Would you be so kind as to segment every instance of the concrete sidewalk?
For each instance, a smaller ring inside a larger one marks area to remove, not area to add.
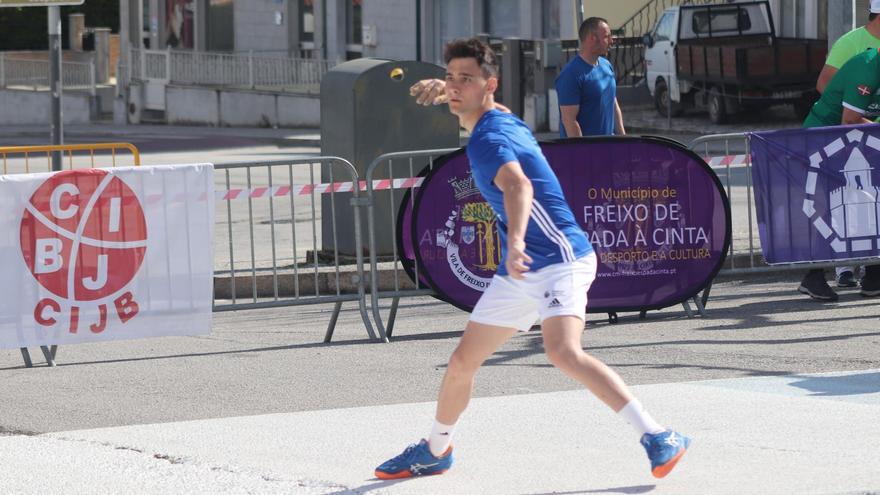
[[[751,378],[637,386],[634,391],[656,416],[695,438],[689,452],[667,479],[655,480],[634,431],[596,399],[578,391],[474,399],[456,433],[455,465],[446,475],[387,483],[372,478],[373,467],[428,431],[434,403],[403,404],[65,432],[41,436],[0,438],[0,479],[5,493],[64,491],[78,493],[123,493],[398,494],[453,493],[458,494],[641,493],[664,494],[840,494],[880,490],[879,430],[873,427],[880,412],[880,371]]]

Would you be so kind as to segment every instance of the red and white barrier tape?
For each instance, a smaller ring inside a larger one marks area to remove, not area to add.
[[[219,201],[228,201],[288,196],[318,195],[322,194],[351,192],[354,186],[354,182],[335,182],[328,183],[296,185],[262,186],[250,188],[238,188],[215,191],[215,199]],[[373,190],[407,189],[419,187],[423,184],[424,177],[373,180]],[[750,163],[749,155],[726,155],[728,156],[703,157],[711,167],[742,165]],[[162,199],[162,195],[149,195],[146,199],[147,204],[153,204],[158,202]],[[359,191],[366,191],[366,181],[362,180],[358,182]],[[182,201],[186,199],[182,195],[178,198],[173,198],[174,201]],[[202,196],[199,200],[205,200]]]
[[[726,166],[745,165],[750,163],[749,155],[740,154],[738,155],[716,156],[715,157],[703,156],[703,159],[712,167]]]
[[[215,199],[219,201],[227,201],[286,196],[319,195],[321,194],[351,192],[354,187],[354,182],[336,182],[332,183],[295,185],[264,186],[249,188],[239,188],[227,190],[219,190],[215,192]],[[373,190],[408,189],[421,186],[424,177],[412,177],[410,178],[386,179],[372,181]],[[359,191],[366,191],[367,187],[366,180],[358,181]]]

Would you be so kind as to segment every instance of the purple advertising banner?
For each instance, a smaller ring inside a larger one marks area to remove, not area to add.
[[[598,273],[589,294],[588,312],[633,311],[663,308],[691,298],[711,282],[724,260],[730,241],[730,206],[719,180],[702,159],[678,143],[658,138],[641,137],[583,138],[540,145],[562,186],[566,199],[598,255]],[[439,160],[416,194],[412,215],[411,234],[416,258],[425,278],[442,299],[469,312],[488,286],[501,260],[501,246],[496,227],[496,217],[475,186],[463,149]]]
[[[790,263],[880,256],[880,171],[876,166],[880,161],[880,128],[875,124],[857,126],[842,126],[753,133],[749,134],[756,207],[763,254],[768,263]]]

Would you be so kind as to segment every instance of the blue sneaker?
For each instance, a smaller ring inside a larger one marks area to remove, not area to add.
[[[651,470],[654,477],[659,478],[665,477],[675,466],[684,454],[691,442],[689,438],[671,430],[667,430],[656,434],[646,434],[642,436],[640,442],[645,449],[651,462]]]
[[[451,445],[442,456],[436,457],[431,453],[426,440],[422,439],[419,443],[408,446],[401,454],[385,462],[375,469],[375,476],[380,479],[399,479],[417,476],[437,475],[446,472],[451,466],[453,462],[452,449]]]

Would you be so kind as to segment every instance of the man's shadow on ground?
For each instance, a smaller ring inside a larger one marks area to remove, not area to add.
[[[593,489],[580,491],[552,492],[528,494],[531,495],[575,495],[598,494],[613,494],[634,495],[647,493],[653,491],[656,487],[656,485],[639,485],[635,486],[620,487],[601,489]]]
[[[602,489],[593,489],[580,491],[552,492],[533,493],[527,495],[571,495],[604,494],[636,495],[652,492],[656,487],[656,485],[639,485],[635,486],[618,487]],[[347,488],[332,492],[327,495],[342,495],[365,494],[375,490],[383,489],[402,482],[418,479],[419,478],[407,478],[398,480],[382,480],[374,479],[373,482],[357,487]]]
[[[854,375],[836,376],[812,376],[802,377],[789,385],[811,392],[810,396],[821,397],[862,395],[880,393],[880,372],[868,372]]]

